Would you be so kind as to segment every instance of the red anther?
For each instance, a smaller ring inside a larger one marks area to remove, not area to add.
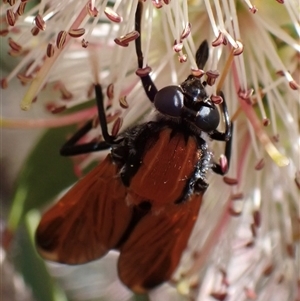
[[[109,99],[113,99],[114,97],[114,86],[112,83],[107,86],[106,94]]]
[[[192,24],[188,23],[181,34],[181,35],[180,39],[182,40],[188,37],[191,31],[191,25]]]
[[[125,35],[118,38],[114,39],[114,42],[118,45],[123,47],[127,47],[129,44],[131,42],[137,39],[139,36],[140,35],[138,31],[133,31],[129,33],[128,33]]]
[[[227,176],[223,177],[223,180],[226,184],[231,185],[236,185],[238,184],[238,180],[234,178],[226,177]]]
[[[240,41],[236,41],[238,47],[234,49],[233,53],[235,56],[239,55],[243,52],[244,46]]]
[[[215,299],[219,301],[223,301],[225,300],[227,296],[227,292],[212,292],[210,295]]]
[[[264,159],[263,158],[259,160],[255,166],[255,170],[261,170],[265,165]]]
[[[181,55],[180,54],[178,58],[180,63],[183,63],[187,61],[187,56],[184,54]]]
[[[211,97],[210,97],[213,103],[217,105],[221,104],[223,102],[223,98],[219,95],[211,95]]]
[[[153,3],[154,7],[158,9],[162,7],[163,5],[161,0],[152,0],[152,5]]]
[[[2,89],[6,89],[8,86],[8,82],[6,78],[2,78],[4,79],[1,79],[1,87]]]
[[[218,70],[210,70],[206,72],[207,78],[207,84],[210,86],[214,85],[216,80],[219,76],[219,74],[220,74]]]
[[[85,34],[85,29],[83,28],[77,28],[69,30],[68,34],[72,37],[75,38],[81,37],[81,36]]]
[[[120,106],[124,109],[127,109],[129,106],[127,100],[126,101],[126,96],[122,96],[119,100],[119,102]]]
[[[35,18],[35,20],[34,18],[35,24],[39,30],[45,31],[46,27],[46,23],[42,17],[42,16],[38,14]]]
[[[114,11],[109,7],[106,7],[104,11],[104,12],[108,19],[112,21],[112,22],[119,23],[123,21],[122,17]]]
[[[56,45],[58,49],[62,49],[66,41],[67,33],[66,31],[60,31],[57,36],[56,43]]]
[[[221,32],[219,32],[219,34],[217,38],[212,42],[212,46],[215,47],[220,46],[218,45],[224,44],[224,42],[225,40],[227,44],[227,42],[223,33]]]
[[[183,47],[183,43],[181,42],[178,43],[176,40],[174,42],[173,49],[176,53],[180,53],[178,52],[182,51]]]
[[[191,74],[196,77],[200,78],[205,74],[204,70],[200,69],[191,69]]]
[[[269,118],[264,118],[262,122],[264,126],[269,126],[270,124],[271,123]]]
[[[39,34],[40,30],[37,26],[35,26],[31,29],[31,33],[33,36],[37,36]]]
[[[92,17],[97,17],[98,13],[98,9],[94,6],[93,8],[90,1],[86,6],[86,7],[88,14]]]
[[[151,67],[147,66],[144,68],[138,68],[135,73],[140,77],[144,77],[148,75],[150,75],[148,74],[152,71]]]
[[[89,42],[84,39],[82,39],[81,43],[83,48],[87,48],[89,43]]]
[[[252,96],[254,90],[253,89],[249,89],[245,91],[239,90],[238,95],[241,99],[245,100],[247,103],[251,105],[252,104],[251,100],[251,96]]]
[[[55,48],[53,44],[51,43],[50,43],[47,45],[46,54],[49,58],[53,56],[55,51]]]

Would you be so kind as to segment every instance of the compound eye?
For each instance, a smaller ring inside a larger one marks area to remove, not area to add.
[[[210,132],[214,130],[218,127],[220,119],[220,116],[218,111],[216,107],[201,106],[197,114],[197,116],[194,122],[196,126],[205,132]]]
[[[181,115],[181,108],[183,107],[184,101],[184,96],[179,86],[167,86],[158,91],[155,96],[154,101],[154,105],[155,107],[160,113],[174,117],[180,117]]]

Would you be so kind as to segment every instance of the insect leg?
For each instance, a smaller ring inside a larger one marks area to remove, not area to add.
[[[100,84],[95,85],[96,100],[98,111],[100,124],[102,131],[102,135],[105,141],[87,143],[76,145],[77,142],[87,133],[93,128],[93,121],[91,120],[89,121],[70,138],[61,148],[60,153],[63,156],[72,156],[86,153],[108,149],[110,148],[112,144],[118,143],[120,141],[116,141],[115,137],[108,134],[106,119],[103,100],[103,96],[102,89]]]
[[[214,165],[211,169],[216,173],[222,175],[223,175],[228,172],[226,171],[229,169],[231,156],[232,142],[233,125],[230,120],[224,94],[220,90],[220,95],[223,99],[223,101],[221,105],[222,109],[222,114],[225,124],[225,132],[223,133],[216,130],[212,133],[209,134],[210,138],[216,140],[220,141],[224,141],[226,142],[225,146],[225,150],[224,154],[227,161],[227,170],[225,171],[221,168],[220,164],[214,163]]]
[[[102,132],[102,135],[106,143],[111,145],[119,143],[119,140],[116,140],[116,137],[114,136],[109,135],[108,132],[106,118],[104,106],[102,88],[100,84],[95,84],[96,103],[97,103],[99,119],[100,124]]]
[[[141,26],[142,12],[143,6],[142,2],[138,2],[137,8],[135,16],[135,30],[139,32],[140,36],[135,40],[135,45],[138,62],[138,66],[139,68],[143,68],[143,54],[141,48]],[[157,92],[157,89],[149,74],[148,74],[141,77],[141,81],[146,94],[150,101],[153,102],[155,96]]]
[[[87,153],[96,151],[105,150],[109,148],[110,148],[110,144],[106,143],[105,141],[97,142],[93,142],[76,145],[76,141],[77,142],[87,133],[93,128],[93,120],[90,120],[81,128],[64,144],[60,150],[60,154],[63,156],[73,156]]]
[[[223,99],[223,101],[221,105],[222,111],[222,116],[224,120],[225,124],[225,132],[223,133],[216,130],[209,134],[210,138],[214,140],[223,141],[227,141],[231,138],[232,132],[232,123],[231,123],[228,111],[226,102],[225,97],[222,91],[220,91],[219,94]]]

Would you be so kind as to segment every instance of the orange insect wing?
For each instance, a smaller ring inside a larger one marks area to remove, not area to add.
[[[64,195],[60,201],[44,214],[36,232],[36,241],[39,253],[46,259],[68,264],[80,264],[94,260],[103,256],[110,249],[114,248],[118,243],[127,228],[132,216],[132,208],[127,205],[125,201],[127,190],[122,183],[118,173],[118,167],[113,163],[110,155],[108,155],[105,160],[94,169],[75,185]]]
[[[179,263],[182,254],[187,245],[188,239],[196,221],[201,204],[202,199],[202,195],[193,195],[186,202],[179,204],[173,204],[166,206],[164,210],[159,212],[150,212],[141,220],[136,228],[134,228],[129,237],[120,249],[120,255],[118,264],[119,276],[124,284],[137,293],[142,293],[170,279],[171,276]]]
[[[151,148],[147,149],[142,161],[142,163],[137,172],[131,180],[129,189],[129,193],[134,195],[131,200],[134,204],[138,204],[142,200],[150,200],[153,207],[158,208],[175,202],[180,198],[185,187],[195,169],[195,166],[199,159],[200,153],[197,148],[196,140],[191,136],[186,140],[183,134],[178,132],[174,134],[170,128],[166,128],[161,131],[158,139]]]

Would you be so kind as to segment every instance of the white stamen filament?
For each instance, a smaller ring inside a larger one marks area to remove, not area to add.
[[[97,16],[93,18],[93,21],[91,26],[89,26],[89,28],[85,35],[85,40],[88,41],[89,41],[93,32],[93,31],[98,23],[100,19],[101,17],[102,19],[102,12],[104,11],[107,4],[108,0],[105,0],[101,5],[99,12]],[[84,21],[80,26],[84,27],[88,21],[89,20],[89,16],[87,15]],[[68,28],[70,27],[65,27]],[[92,8],[93,10],[93,7]]]
[[[219,34],[219,30],[217,25],[216,24],[215,18],[214,18],[211,5],[210,6],[210,1],[208,0],[204,0],[207,11],[208,16],[215,36],[216,38]]]
[[[171,10],[172,8],[174,19],[175,27],[175,33],[174,37],[177,42],[181,41],[180,40],[180,34],[182,30],[182,29],[185,24],[181,24],[179,16],[179,5],[178,1],[171,1],[170,5],[164,6],[166,7],[170,6]]]
[[[266,20],[258,15],[257,16],[257,20],[260,26],[264,27],[267,30],[284,42],[288,45],[295,49],[296,51],[300,51],[300,48],[299,41],[295,40],[282,29],[272,20]]]
[[[132,0],[131,3],[131,4],[128,9],[128,14],[126,17],[125,15],[123,16],[124,20],[129,20],[123,25],[125,25],[123,29],[124,34],[125,34],[132,31],[134,27],[134,23],[135,9],[137,5],[138,0]]]
[[[113,10],[116,11],[118,10],[118,8],[122,2],[122,0],[116,0],[113,7]]]
[[[299,7],[299,3],[295,3],[297,2],[297,0],[294,0],[290,1],[286,1],[285,4],[287,10],[291,19],[293,25],[296,31],[297,31],[298,37],[300,36],[300,22]],[[292,7],[292,3],[297,7],[298,5],[298,9],[295,9],[295,7]],[[299,43],[296,43],[297,46],[298,44],[298,52],[299,50]]]
[[[257,159],[261,158],[261,151],[259,151],[259,150],[256,137],[255,132],[249,121],[247,121],[248,129],[251,139],[251,145],[253,148],[256,158]]]

